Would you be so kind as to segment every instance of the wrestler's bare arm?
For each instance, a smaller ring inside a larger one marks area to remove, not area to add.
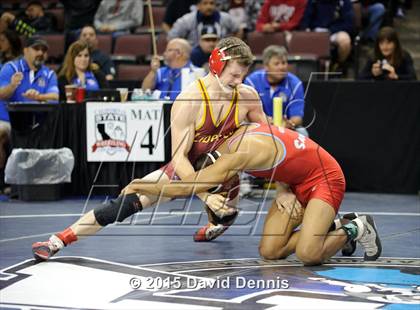
[[[140,180],[131,182],[128,190],[126,194],[133,192],[141,192],[142,194],[159,195],[170,197],[185,196],[204,192],[213,187],[235,176],[238,172],[246,167],[249,161],[250,157],[247,153],[236,153],[234,154],[223,154],[215,163],[202,170],[195,172],[183,178],[182,181],[171,181],[155,183],[151,183]]]
[[[199,112],[196,106],[190,101],[188,101],[188,92],[182,92],[178,97],[173,104],[171,112],[171,130],[172,152],[172,162],[177,175],[182,179],[186,176],[194,173],[194,169],[191,164],[188,158],[188,154],[193,144],[195,132],[195,120],[196,116]]]
[[[239,88],[241,98],[243,98],[246,107],[248,111],[246,117],[249,122],[268,123],[268,118],[264,112],[262,107],[262,103],[260,98],[256,90],[250,86],[243,84]]]
[[[172,197],[189,195],[193,193],[201,193],[235,176],[239,171],[243,171],[249,169],[258,169],[266,167],[267,163],[271,163],[282,157],[284,151],[281,145],[277,146],[278,153],[273,151],[272,139],[268,138],[260,137],[250,135],[233,144],[232,149],[236,150],[232,153],[224,153],[214,164],[187,176],[180,181],[164,181],[154,184],[140,180],[136,180],[129,184],[130,192],[140,192],[144,194],[161,195],[168,197]],[[257,153],[248,151],[253,147],[259,150],[265,150]]]

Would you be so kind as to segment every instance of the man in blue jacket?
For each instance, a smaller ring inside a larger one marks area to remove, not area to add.
[[[258,92],[262,102],[264,111],[269,117],[273,117],[273,99],[280,96],[283,100],[283,113],[285,124],[287,128],[294,129],[303,135],[308,136],[308,132],[302,125],[304,113],[304,92],[301,80],[296,76],[288,71],[287,51],[284,47],[273,45],[266,48],[263,52],[263,57],[264,69],[255,71],[247,77],[244,83],[254,87]]]
[[[33,36],[27,40],[24,49],[24,56],[14,61],[7,62],[1,69],[0,74],[0,168],[2,168],[6,159],[4,149],[10,134],[10,124],[9,115],[6,106],[6,102],[21,102],[36,101],[40,102],[51,101],[57,101],[59,97],[59,92],[57,84],[57,78],[55,72],[51,70],[43,64],[46,58],[48,47],[47,43],[39,37]]]

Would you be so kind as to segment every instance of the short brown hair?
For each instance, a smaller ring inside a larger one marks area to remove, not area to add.
[[[228,37],[220,40],[216,47],[220,49],[227,47],[225,54],[232,57],[234,59],[241,65],[245,66],[249,66],[253,63],[254,59],[254,55],[253,55],[249,46],[245,42],[240,39],[236,37]]]

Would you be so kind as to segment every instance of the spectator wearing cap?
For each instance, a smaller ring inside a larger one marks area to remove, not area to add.
[[[190,44],[184,39],[180,38],[176,38],[169,41],[167,45],[163,56],[166,66],[160,67],[160,56],[153,56],[151,62],[151,70],[144,79],[142,85],[142,89],[145,90],[149,89],[154,91],[156,90],[160,92],[160,98],[174,101],[183,88],[183,78],[190,80],[194,80],[201,77],[204,73],[204,70],[198,68],[192,64],[190,60],[191,48]],[[183,76],[185,71],[188,76]]]
[[[300,79],[296,76],[288,71],[287,51],[284,47],[275,45],[269,45],[263,52],[263,59],[264,69],[255,71],[246,78],[244,83],[253,87],[257,90],[263,104],[263,110],[268,117],[273,117],[273,101],[275,97],[280,97],[283,101],[283,114],[286,127],[295,130],[308,137],[308,132],[302,126],[304,111],[304,94],[303,85]]]
[[[179,38],[183,38],[188,40],[193,47],[199,44],[200,35],[204,25],[213,25],[217,30],[221,38],[231,35],[241,35],[239,26],[233,18],[228,13],[217,10],[215,0],[200,0],[197,4],[197,11],[188,13],[177,20],[168,34],[168,39]]]
[[[23,57],[7,63],[3,66],[0,73],[0,142],[5,143],[4,137],[9,135],[10,131],[10,121],[8,112],[6,106],[6,102],[21,102],[36,101],[40,102],[53,101],[57,102],[59,95],[57,84],[57,78],[55,72],[44,65],[48,48],[47,42],[36,36],[27,39],[23,52]],[[4,148],[4,143],[0,147],[0,153]],[[0,160],[5,160],[4,156],[0,156]],[[0,162],[0,167],[4,164]]]
[[[99,66],[99,70],[104,74],[107,80],[113,80],[116,73],[115,66],[110,56],[111,55],[106,54],[98,49],[98,41],[95,27],[91,25],[85,25],[81,30],[79,39],[86,42],[89,46],[91,51],[90,58],[91,56],[91,61]]]
[[[56,31],[57,22],[55,16],[52,14],[44,11],[44,7],[40,1],[29,1],[24,11],[16,15],[9,12],[3,13],[0,19],[2,20],[3,24],[16,31],[21,34],[29,36],[36,32],[39,33],[50,33]]]
[[[196,66],[205,68],[208,72],[208,63],[210,55],[214,48],[215,48],[220,37],[216,29],[213,25],[205,25],[202,29],[199,44],[192,49],[191,56],[191,62]]]
[[[130,28],[141,25],[143,21],[143,0],[108,0],[101,2],[95,15],[94,22],[94,26],[101,32],[108,33],[112,33],[114,38],[118,36],[129,32]]]

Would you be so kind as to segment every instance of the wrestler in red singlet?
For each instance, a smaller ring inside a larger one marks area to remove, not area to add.
[[[272,168],[265,170],[247,170],[246,172],[254,176],[263,178],[288,184],[304,207],[310,199],[315,198],[321,199],[331,205],[337,212],[344,195],[345,187],[345,179],[342,170],[337,162],[327,151],[310,139],[292,130],[259,124],[257,128],[247,130],[245,135],[261,135],[272,136],[279,144],[283,146],[284,153],[281,159],[274,163]],[[237,140],[242,137],[238,137],[229,142],[229,146]]]

